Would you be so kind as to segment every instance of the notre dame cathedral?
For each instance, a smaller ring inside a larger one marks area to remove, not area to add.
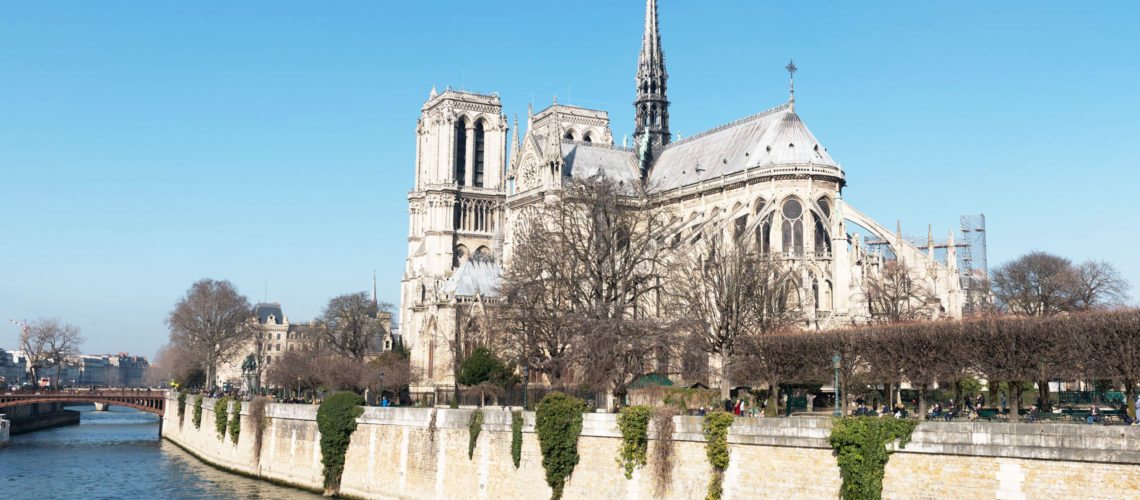
[[[600,175],[626,182],[640,182],[694,233],[710,223],[753,234],[759,246],[788,260],[799,276],[798,289],[806,326],[823,329],[873,320],[865,286],[891,262],[904,262],[911,277],[932,292],[925,309],[930,318],[961,316],[965,302],[952,235],[937,250],[930,234],[925,245],[908,240],[843,201],[846,172],[796,113],[794,85],[785,103],[679,140],[670,131],[668,76],[658,26],[657,0],[647,0],[643,38],[636,71],[634,147],[615,145],[607,112],[556,103],[538,112],[529,111],[524,134],[507,120],[498,96],[432,88],[416,126],[415,184],[408,197],[410,222],[400,310],[401,332],[419,379],[412,384],[412,394],[431,394],[454,385],[452,344],[456,338],[476,336],[487,330],[485,308],[496,301],[501,266],[509,266],[514,225],[528,210],[557,194],[566,180]],[[787,68],[794,77],[794,63]]]

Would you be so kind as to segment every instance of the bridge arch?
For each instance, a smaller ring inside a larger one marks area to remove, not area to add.
[[[0,394],[0,409],[39,403],[99,403],[127,407],[163,417],[165,408],[165,393],[161,391],[153,392],[125,391],[95,391],[93,392],[59,392]]]

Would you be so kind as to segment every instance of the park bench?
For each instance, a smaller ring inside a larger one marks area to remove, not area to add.
[[[1108,410],[1102,410],[1100,419],[1101,423],[1108,424],[1111,422],[1123,422],[1124,418],[1125,410],[1113,409]]]
[[[1039,412],[1037,419],[1040,421],[1048,421],[1055,422],[1061,419],[1064,415],[1060,413],[1046,412]]]
[[[992,421],[999,414],[999,410],[995,408],[993,409],[989,408],[985,408],[978,411],[978,419],[984,419],[988,421]]]
[[[1089,416],[1090,416],[1091,412],[1090,410],[1070,410],[1069,415],[1072,420],[1081,423],[1086,423]]]

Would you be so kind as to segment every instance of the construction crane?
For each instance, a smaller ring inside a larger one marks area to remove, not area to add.
[[[21,328],[21,334],[26,334],[29,330],[29,325],[27,321],[25,320],[16,321],[18,320],[9,319],[9,322]],[[19,342],[16,343],[19,344]]]

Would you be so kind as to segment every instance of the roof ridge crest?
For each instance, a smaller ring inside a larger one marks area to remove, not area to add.
[[[789,108],[789,104],[785,103],[765,110],[706,130],[678,141],[672,142],[664,148],[664,150],[699,139],[734,126],[772,114]]]

